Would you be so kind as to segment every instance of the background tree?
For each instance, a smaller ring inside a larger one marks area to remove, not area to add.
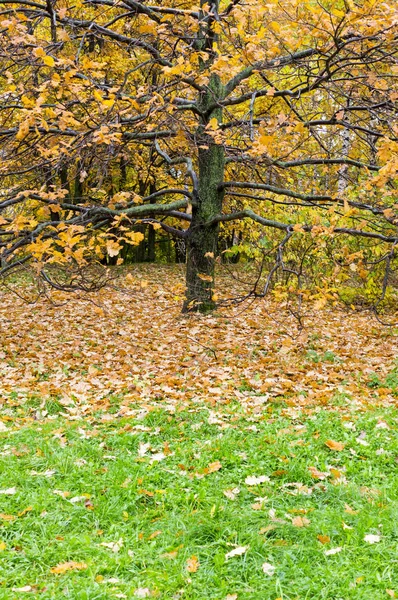
[[[290,290],[301,298],[308,292],[309,263],[317,277],[329,261],[328,281],[318,281],[319,302],[327,301],[328,287],[345,280],[347,268],[365,281],[370,263],[385,265],[382,295],[386,291],[398,240],[396,194],[398,148],[396,112],[398,64],[397,9],[395,2],[332,0],[314,4],[311,0],[217,0],[206,2],[167,0],[158,5],[149,0],[24,1],[2,0],[0,61],[1,155],[0,245],[4,275],[29,262],[48,283],[61,286],[62,278],[51,266],[70,267],[74,272],[71,286],[82,286],[82,275],[92,263],[119,256],[124,247],[142,243],[144,227],[156,228],[184,241],[187,251],[185,310],[210,311],[214,306],[214,271],[219,249],[220,227],[231,227],[253,243],[250,253],[261,256],[267,272],[259,274],[249,293],[256,296],[266,294],[280,273],[284,274]]]

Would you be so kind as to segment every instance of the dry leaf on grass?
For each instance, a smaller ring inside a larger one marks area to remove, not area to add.
[[[225,559],[227,560],[233,557],[238,556],[245,554],[249,547],[250,546],[240,546],[235,548],[229,552],[225,554]]]
[[[87,564],[83,562],[69,561],[64,563],[60,563],[50,569],[50,572],[54,574],[62,574],[68,571],[73,570],[83,570],[87,568]]]
[[[330,439],[326,441],[325,444],[328,448],[334,451],[342,451],[346,445],[342,443]]]
[[[224,496],[231,500],[235,500],[237,496],[240,492],[240,488],[236,487],[232,489],[227,489],[223,491]]]
[[[187,571],[191,573],[196,573],[200,565],[198,558],[194,555],[187,560]]]
[[[368,534],[364,536],[364,541],[370,544],[374,544],[380,542],[381,540],[381,539],[380,535]]]
[[[336,554],[342,551],[342,547],[336,547],[325,551],[325,556],[328,556]]]
[[[275,573],[275,568],[272,564],[265,562],[262,565],[262,570],[264,573],[265,574],[269,576],[273,576]]]
[[[326,544],[330,542],[330,537],[326,535],[318,535],[317,537],[318,541],[322,544]]]
[[[292,518],[292,525],[294,525],[296,527],[305,527],[309,526],[311,522],[308,518],[299,516]]]
[[[246,485],[250,486],[259,485],[263,483],[271,481],[269,477],[264,475],[260,475],[262,476],[250,476],[246,477],[245,482]]]

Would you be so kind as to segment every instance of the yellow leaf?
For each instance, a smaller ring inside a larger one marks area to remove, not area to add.
[[[83,570],[87,568],[87,564],[83,562],[67,561],[69,562],[61,563],[50,569],[50,572],[54,574],[62,574],[68,571],[73,570]]]
[[[4,551],[6,548],[6,543],[2,541],[0,543],[0,551]]]
[[[54,58],[48,55],[47,55],[43,57],[43,63],[50,67],[53,67],[55,64]]]
[[[24,515],[33,510],[33,507],[31,506],[29,506],[27,507],[20,512],[18,513],[18,517],[24,516]]]
[[[29,127],[30,129],[29,123],[30,122],[26,120],[22,122],[21,123],[18,130],[18,131],[16,135],[16,139],[19,140],[20,140],[24,139],[29,132]]]
[[[106,245],[107,252],[109,256],[113,257],[118,255],[118,254],[122,248],[122,246],[117,242],[113,240],[107,240]]]
[[[280,32],[281,28],[278,22],[274,21],[273,20],[270,24],[271,29],[275,32],[277,33]]]
[[[213,117],[209,122],[206,127],[206,129],[209,129],[214,131],[218,129],[219,127],[218,119],[215,117]]]
[[[42,47],[38,47],[33,50],[33,55],[38,58],[41,58],[46,56],[46,54],[43,48]]]

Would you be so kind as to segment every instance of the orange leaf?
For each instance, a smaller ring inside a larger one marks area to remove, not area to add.
[[[326,544],[330,542],[330,537],[326,535],[318,535],[317,537],[318,541],[322,544]]]
[[[82,562],[70,561],[64,563],[60,563],[54,567],[52,567],[50,571],[54,574],[62,574],[70,570],[82,570],[87,568],[87,564]]]
[[[188,572],[193,573],[197,572],[198,569],[200,564],[198,558],[194,555],[188,559],[187,562],[187,568]]]
[[[327,440],[325,443],[326,446],[330,449],[334,451],[341,451],[344,449],[345,445],[345,444],[331,440]]]
[[[221,469],[222,467],[221,463],[218,460],[214,462],[209,464],[208,467],[208,473],[212,473],[217,471]]]

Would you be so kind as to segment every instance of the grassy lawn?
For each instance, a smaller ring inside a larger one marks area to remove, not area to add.
[[[68,420],[56,414],[44,421],[5,421],[8,430],[0,433],[0,599],[11,600],[28,597],[41,599],[64,598],[87,600],[146,597],[169,599],[288,600],[386,599],[398,596],[398,476],[397,409],[387,408],[353,412],[349,410],[315,410],[305,416],[295,409],[267,403],[248,414],[232,403],[219,410],[199,405],[175,411],[162,407],[147,411],[135,407],[127,417],[93,415],[87,419]]]

